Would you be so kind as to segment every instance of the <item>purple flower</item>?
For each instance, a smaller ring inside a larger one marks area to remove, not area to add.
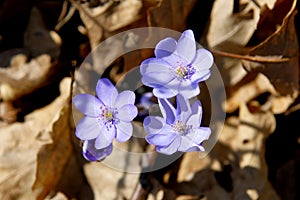
[[[115,138],[119,142],[126,142],[132,135],[133,127],[131,122],[137,115],[137,109],[134,104],[135,100],[135,94],[131,91],[124,91],[119,94],[117,90],[111,82],[108,79],[105,78],[99,79],[96,88],[97,97],[87,94],[78,94],[73,98],[73,102],[76,108],[86,116],[77,124],[76,131],[76,135],[79,139],[89,141],[95,139],[94,146],[98,150],[106,148],[112,144],[112,142]],[[90,148],[88,144],[86,148]],[[89,150],[94,151],[93,148]]]
[[[213,57],[211,53],[203,48],[196,50],[196,44],[192,30],[185,30],[182,34],[178,41],[178,42],[173,38],[166,38],[162,40],[157,44],[154,52],[155,54],[155,58],[149,58],[142,62],[140,70],[143,84],[153,88],[153,94],[159,98],[170,98],[180,94],[188,98],[198,95],[200,92],[198,85],[199,82],[204,81],[209,78],[210,74],[210,70],[209,70],[213,63]]]
[[[202,116],[202,108],[199,100],[195,101],[191,107],[188,100],[181,95],[178,95],[176,99],[177,103],[177,108],[175,109],[168,99],[159,99],[159,105],[163,115],[163,118],[158,116],[150,116],[146,117],[143,123],[145,129],[148,134],[146,137],[147,142],[153,145],[156,145],[156,151],[161,153],[170,155],[178,151],[184,152],[197,151],[205,151],[204,147],[202,146],[202,142],[208,139],[211,133],[210,127],[200,127]]]
[[[104,159],[106,157],[112,153],[112,151],[113,147],[111,143],[109,146],[102,149],[96,149],[95,146],[95,139],[91,140],[85,140],[83,144],[82,150],[82,154],[85,159],[89,161],[100,161]]]

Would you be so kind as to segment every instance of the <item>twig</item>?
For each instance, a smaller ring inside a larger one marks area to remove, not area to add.
[[[221,56],[233,58],[241,59],[254,62],[267,63],[278,63],[289,62],[290,59],[288,58],[280,58],[282,57],[277,55],[273,56],[257,56],[259,55],[254,56],[246,55],[242,55],[231,53],[221,51],[213,49],[210,49],[210,51],[214,54]]]
[[[102,29],[104,29],[102,25],[101,25],[99,21],[98,21],[92,16],[90,14],[85,8],[83,8],[81,4],[73,0],[69,0],[73,5],[74,7],[80,11],[81,11],[89,18],[99,27]]]
[[[70,7],[69,12],[65,15],[67,11],[66,12],[67,8],[67,1],[65,1],[63,5],[63,8],[57,24],[55,27],[56,32],[57,31],[61,29],[61,27],[62,27],[71,19],[74,14],[76,10],[76,8],[74,6]]]

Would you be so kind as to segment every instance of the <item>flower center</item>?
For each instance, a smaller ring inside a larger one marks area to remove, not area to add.
[[[100,106],[100,113],[98,118],[100,122],[104,124],[108,130],[110,128],[114,125],[117,124],[119,120],[114,116],[118,113],[116,108],[114,108],[106,106]]]
[[[187,133],[191,128],[191,126],[189,125],[184,124],[182,121],[178,120],[177,119],[176,123],[171,125],[171,127],[174,129],[172,130],[182,135]]]
[[[189,65],[187,66],[183,66],[181,65],[175,69],[175,73],[178,78],[181,79],[185,79],[183,80],[190,79],[191,77],[195,72],[195,68]]]

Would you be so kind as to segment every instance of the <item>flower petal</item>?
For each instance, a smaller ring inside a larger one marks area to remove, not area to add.
[[[127,90],[122,92],[117,96],[115,103],[114,104],[115,109],[116,108],[119,108],[127,104],[134,104],[135,102],[135,96],[134,92]]]
[[[203,48],[201,48],[196,51],[196,55],[191,64],[195,67],[197,71],[209,70],[212,66],[214,62],[214,59],[212,54],[207,50]]]
[[[176,99],[177,107],[177,116],[179,116],[179,118],[182,122],[186,123],[187,120],[191,114],[192,113],[189,101],[188,99],[184,97],[180,94],[178,94]]]
[[[182,81],[180,86],[178,90],[178,93],[185,97],[185,98],[189,99],[198,95],[199,95],[200,91],[198,84],[194,84],[187,80],[183,81]]]
[[[101,149],[96,149],[95,146],[95,139],[91,140],[85,140],[83,144],[82,150],[82,154],[85,159],[89,161],[100,161],[104,159],[106,157],[112,153],[113,146],[112,145],[112,144],[105,148]]]
[[[148,134],[145,139],[150,144],[163,147],[169,146],[174,140],[176,138],[177,134],[173,132],[165,132],[161,134]]]
[[[176,111],[172,104],[171,103],[168,99],[158,99],[160,109],[163,116],[166,121],[167,124],[173,124],[176,119]]]
[[[170,155],[176,152],[177,152],[181,142],[181,137],[179,136],[177,136],[173,141],[171,144],[166,147],[158,146],[156,147],[156,151],[164,154]]]
[[[210,128],[206,127],[201,127],[197,129],[195,129],[184,136],[182,138],[180,146],[178,149],[180,151],[186,152],[191,151],[205,151],[204,146],[203,148],[202,143],[203,141],[208,139],[211,133],[211,132]]]
[[[198,84],[198,83],[206,80],[210,77],[211,73],[210,70],[204,70],[200,71],[196,71],[191,77],[191,79],[190,79],[193,84]]]
[[[174,75],[168,72],[163,72],[164,71],[160,72],[152,72],[144,74],[142,78],[142,83],[147,86],[152,87],[159,87],[168,84],[168,82],[169,82],[176,78],[175,77]]]
[[[96,149],[101,149],[105,148],[110,145],[115,137],[116,133],[116,128],[114,127],[108,128],[105,126],[103,126],[100,132],[100,133],[96,139],[95,144]]]
[[[194,129],[184,136],[186,137],[193,141],[193,143],[194,143],[198,145],[200,145],[204,140],[208,140],[209,137],[211,133],[211,129],[208,127],[199,127],[201,128]]]
[[[201,102],[198,100],[194,102],[191,107],[192,111],[191,115],[187,121],[186,123],[187,125],[191,125],[192,127],[196,128],[200,127],[202,118],[203,111],[202,109]]]
[[[73,99],[73,103],[76,108],[85,115],[89,116],[90,117],[97,117],[99,114],[100,110],[99,108],[102,104],[97,98],[89,94],[77,94]]]
[[[143,61],[140,66],[140,71],[142,75],[147,74],[145,73],[156,72],[169,72],[171,66],[166,62],[162,59],[154,58],[150,58]]]
[[[129,122],[124,122],[120,121],[116,126],[117,130],[116,139],[118,142],[124,142],[130,139],[131,135],[132,137],[133,128],[132,124]]]
[[[169,37],[162,40],[156,45],[154,53],[157,58],[160,58],[168,56],[175,51],[177,43],[177,41],[173,38],[172,38]]]
[[[161,98],[170,98],[176,96],[178,93],[178,91],[170,88],[168,87],[160,86],[162,87],[158,87],[153,89],[153,93],[156,97]]]
[[[178,150],[183,152],[196,151],[205,151],[204,146],[203,148],[202,143],[203,141],[208,139],[211,133],[211,132],[210,128],[206,127],[201,127],[197,129],[195,129],[184,136],[182,138],[180,146],[178,149]]]
[[[145,130],[148,134],[154,134],[160,132],[164,125],[164,123],[165,123],[163,118],[162,117],[154,116],[148,116],[144,119],[143,124],[143,126]]]
[[[117,90],[110,80],[106,78],[102,78],[98,80],[96,88],[96,93],[99,99],[104,105],[111,106],[113,105],[118,95],[118,91]]]
[[[192,30],[187,30],[185,31],[184,31],[178,41],[178,43],[176,49],[176,54],[177,54],[181,57],[188,61],[189,63],[194,59],[196,52],[196,44],[193,32]]]
[[[138,111],[136,106],[131,104],[126,104],[128,105],[125,105],[118,109],[118,111],[116,115],[117,118],[123,121],[128,122],[132,121],[137,115]]]
[[[76,132],[75,133],[78,138],[82,140],[89,140],[94,139],[98,136],[100,131],[102,128],[101,124],[100,124],[96,118],[89,117],[85,117],[80,120],[81,121],[77,124],[76,128]]]
[[[182,136],[180,146],[179,145],[178,151],[185,152],[189,149],[195,145],[193,141],[189,138],[184,136]]]

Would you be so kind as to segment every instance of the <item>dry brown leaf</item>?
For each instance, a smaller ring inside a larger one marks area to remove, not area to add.
[[[289,95],[294,98],[296,98],[298,93],[299,85],[299,51],[298,46],[297,35],[295,29],[294,19],[297,12],[296,9],[296,2],[295,0],[291,9],[284,19],[282,24],[280,28],[273,34],[260,44],[252,49],[249,55],[272,56],[277,55],[285,58],[289,58],[289,62],[277,63],[264,63],[264,64],[245,61],[243,63],[245,67],[248,71],[257,71],[262,73],[266,75],[279,93],[283,95]]]
[[[61,86],[60,90],[64,92],[65,98],[62,106],[56,109],[56,113],[54,117],[42,134],[46,136],[51,138],[50,144],[46,144],[39,150],[38,155],[37,166],[37,170],[35,182],[32,189],[38,193],[37,199],[44,199],[57,185],[63,173],[62,173],[67,164],[69,159],[72,154],[71,134],[70,115],[71,79],[64,79]]]
[[[226,112],[230,112],[229,113],[233,112],[240,107],[240,105],[248,102],[252,99],[265,92],[268,92],[275,93],[273,86],[271,85],[269,80],[263,75],[262,74],[258,74],[256,78],[252,81],[241,86],[234,91],[234,94],[229,97],[225,103],[224,107]]]
[[[17,99],[34,91],[54,81],[55,78],[53,77],[58,67],[57,62],[51,63],[51,56],[44,54],[39,56],[33,59],[26,63],[27,57],[24,55],[20,54],[13,57],[11,61],[11,65],[6,68],[0,68],[0,95],[2,99],[6,101],[13,100]]]
[[[53,58],[58,58],[60,54],[60,50],[61,40],[60,36],[55,32],[53,31],[49,31],[46,27],[45,23],[44,23],[42,15],[39,9],[35,7],[33,7],[30,14],[29,21],[24,34],[24,48],[26,48],[30,50],[31,56],[36,57],[42,54],[48,54]]]
[[[47,106],[31,113],[25,117],[25,122],[21,123],[18,122],[0,129],[1,140],[0,151],[0,199],[35,199],[39,191],[33,192],[31,188],[35,180],[35,175],[37,168],[37,160],[36,156],[41,146],[49,142],[49,136],[42,134],[50,130],[45,128],[51,126],[51,122],[54,122],[57,117],[69,98],[69,91],[71,80],[66,78],[61,85],[61,94],[57,99]]]
[[[211,19],[207,35],[207,41],[210,48],[226,52],[234,53],[239,54],[245,54],[249,51],[244,47],[249,41],[256,28],[256,25],[259,19],[260,9],[254,4],[248,1],[244,9],[237,13],[233,13],[234,1],[232,0],[228,1],[218,0],[214,2],[214,4],[211,15]],[[243,78],[247,74],[246,70],[242,66],[242,62],[238,59],[234,59],[215,55],[215,62],[221,72],[224,82],[225,86],[230,86],[235,84]]]
[[[104,31],[108,32],[112,32],[122,28],[129,25],[135,21],[138,20],[140,11],[142,7],[142,1],[134,0],[124,0],[117,3],[110,1],[106,2],[103,6],[99,6],[94,8],[89,8],[87,4],[79,4],[74,1],[71,1],[73,4],[79,10],[81,18],[87,30],[91,45],[92,49],[96,47],[102,39],[103,33]]]
[[[251,79],[244,83],[243,82],[244,79],[238,84],[231,88],[232,93],[223,106],[224,110],[228,113],[231,113],[235,111],[239,108],[241,104],[247,103],[251,103],[251,101],[260,95],[267,92],[271,94],[267,101],[262,105],[254,105],[256,110],[271,110],[275,114],[284,113],[295,100],[289,95],[285,96],[279,95],[276,91],[274,87],[266,76],[262,74],[259,74],[253,78],[250,74],[244,78],[246,79],[248,78]]]
[[[273,8],[269,8],[266,4],[266,6],[261,8],[260,20],[259,21],[257,25],[257,28],[252,37],[252,39],[259,43],[263,41],[268,37],[275,32],[278,27],[282,24],[284,18],[290,10],[292,6],[294,0],[277,0]]]
[[[167,28],[179,31],[183,31],[185,29],[186,25],[186,20],[189,14],[196,2],[195,0],[184,1],[180,0],[161,0],[158,6],[157,7],[153,7],[148,9],[148,25],[150,26]]]

